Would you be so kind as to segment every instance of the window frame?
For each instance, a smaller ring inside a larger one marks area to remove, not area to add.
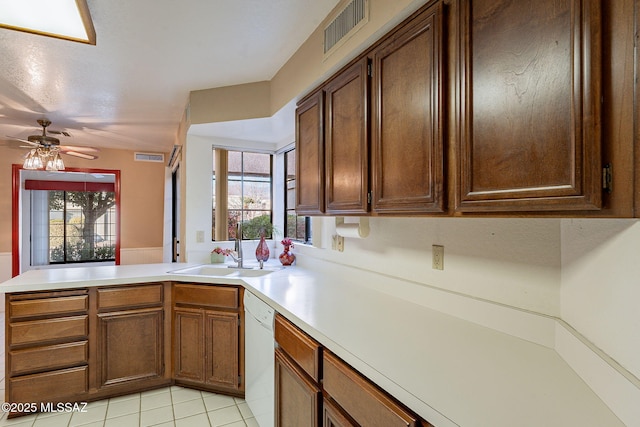
[[[307,216],[304,216],[304,237],[302,240],[297,236],[290,236],[289,233],[288,221],[290,212],[294,212],[296,217],[296,224],[299,216],[295,211],[295,200],[293,208],[288,206],[289,196],[288,198],[289,183],[293,181],[297,183],[297,177],[295,167],[294,168],[293,174],[290,174],[289,168],[288,155],[293,152],[297,152],[295,146],[283,151],[283,160],[284,166],[283,170],[284,178],[284,188],[283,192],[284,196],[283,204],[284,218],[284,236],[305,244],[311,244],[312,240],[311,217]],[[297,192],[297,185],[293,187]],[[289,176],[293,176],[293,179],[289,179]]]

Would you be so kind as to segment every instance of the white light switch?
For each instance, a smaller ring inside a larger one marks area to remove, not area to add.
[[[196,231],[196,242],[199,243],[204,243],[204,230],[200,230]]]

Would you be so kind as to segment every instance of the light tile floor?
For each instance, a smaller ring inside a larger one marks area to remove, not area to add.
[[[143,427],[151,426],[166,427],[259,427],[244,399],[174,386],[165,388],[108,399],[88,403],[84,412],[72,412],[42,413],[7,419],[6,413],[0,413],[0,427],[8,426],[29,427]],[[4,401],[5,384],[4,313],[0,312],[0,392]]]

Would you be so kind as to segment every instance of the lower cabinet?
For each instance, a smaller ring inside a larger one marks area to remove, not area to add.
[[[275,350],[275,393],[276,397],[275,420],[275,425],[279,427],[316,427],[320,425],[319,411],[321,398],[321,391],[318,384],[312,380],[280,349]]]
[[[173,328],[174,376],[176,383],[214,391],[219,391],[238,396],[242,396],[244,392],[244,384],[242,380],[244,368],[243,341],[243,327],[240,322],[244,312],[241,306],[242,287],[232,286],[207,286],[188,284],[175,284],[174,289]]]
[[[171,331],[165,329],[165,294],[170,292],[170,283],[148,283],[147,284],[103,287],[95,289],[97,316],[95,342],[96,377],[98,390],[108,394],[111,390],[116,393],[156,386],[171,380],[165,371],[165,360],[168,356],[165,351],[166,334]]]
[[[63,402],[85,397],[89,390],[89,297],[87,288],[62,291],[30,292],[6,295],[6,388],[5,401],[13,404],[31,403],[41,404]],[[17,406],[9,409],[14,415],[22,410]]]
[[[27,403],[34,406],[17,406],[9,411],[11,417],[61,403],[96,400],[166,386],[175,383],[190,387],[220,392],[236,396],[244,396],[244,340],[242,287],[236,286],[155,282],[149,283],[6,294],[6,401],[14,404]]]
[[[276,425],[280,427],[300,426],[349,427],[430,427],[431,425],[325,348],[279,314],[275,318],[275,337],[277,345],[275,352],[276,366],[275,384],[276,402]]]

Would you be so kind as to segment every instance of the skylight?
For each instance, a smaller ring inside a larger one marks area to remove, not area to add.
[[[96,36],[86,0],[0,0],[0,27],[86,43],[96,45]]]

